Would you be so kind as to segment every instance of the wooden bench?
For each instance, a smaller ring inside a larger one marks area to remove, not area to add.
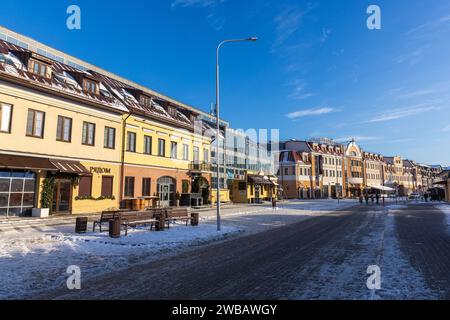
[[[119,211],[117,210],[114,210],[110,211],[103,211],[101,214],[101,215],[100,219],[96,220],[94,220],[93,225],[93,232],[95,232],[96,225],[97,227],[98,225],[101,233],[102,231],[102,224],[107,223],[115,218],[115,216],[119,214]]]
[[[170,228],[170,222],[175,223],[173,222],[180,221],[185,221],[187,226],[189,222],[191,222],[193,218],[192,216],[189,216],[188,209],[186,208],[173,208],[169,210],[168,209],[166,218],[169,223],[168,224],[168,228]]]
[[[128,227],[136,227],[142,225],[150,225],[150,230],[152,230],[154,225],[159,222],[159,220],[155,218],[155,217],[153,212],[145,211],[142,212],[131,212],[121,213],[120,216],[120,224],[125,227],[125,235],[127,235],[128,231]]]

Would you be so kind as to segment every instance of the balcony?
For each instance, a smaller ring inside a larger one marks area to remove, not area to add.
[[[212,168],[211,163],[199,162],[191,162],[189,165],[189,171],[194,172],[211,172],[212,170]]]
[[[363,178],[354,178],[352,177],[348,179],[348,182],[351,184],[357,185],[358,184],[363,184]]]

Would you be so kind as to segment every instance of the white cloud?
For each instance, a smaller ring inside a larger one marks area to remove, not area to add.
[[[322,36],[320,42],[322,43],[326,42],[326,41],[332,32],[332,29],[328,28],[323,28],[322,31]]]
[[[286,8],[276,15],[274,21],[276,25],[275,34],[276,36],[274,45],[277,46],[281,45],[297,31],[300,25],[300,23],[305,13],[301,10],[295,7]]]
[[[301,110],[287,114],[286,117],[290,118],[291,119],[295,119],[308,116],[317,116],[331,113],[336,111],[335,109],[326,107],[322,107],[324,108],[313,109],[309,109]]]
[[[378,115],[369,120],[363,123],[374,123],[395,120],[415,115],[419,114],[438,110],[439,108],[435,106],[419,105],[415,106],[406,108],[394,109],[382,112]]]
[[[379,140],[380,139],[379,137],[367,136],[351,136],[347,137],[343,137],[335,139],[333,140],[339,143],[342,143],[352,141],[353,139],[358,142],[369,141]]]
[[[173,7],[179,6],[184,7],[196,6],[205,7],[211,7],[223,2],[225,1],[223,0],[176,0],[170,5]]]
[[[394,62],[398,63],[399,64],[407,63],[412,66],[417,65],[423,58],[423,57],[428,49],[429,46],[424,46],[422,47],[417,49],[406,54],[398,56],[399,57],[394,58]]]
[[[308,92],[305,92],[305,84],[303,80],[299,79],[296,79],[286,85],[291,86],[293,87],[291,93],[292,94],[289,94],[288,98],[295,100],[303,100],[313,96],[313,94]]]
[[[448,31],[450,30],[449,25],[450,27],[450,15],[447,15],[440,18],[436,19],[431,22],[428,22],[420,25],[414,28],[407,32],[407,35],[410,36],[417,38],[422,38],[428,36],[434,35],[438,35],[439,28],[440,29],[444,29],[441,31]]]
[[[174,0],[171,5],[172,8],[177,7],[187,8],[188,7],[198,7],[203,8],[207,12],[206,19],[211,26],[217,31],[222,29],[226,21],[226,19],[219,14],[218,10],[218,6],[227,0]]]

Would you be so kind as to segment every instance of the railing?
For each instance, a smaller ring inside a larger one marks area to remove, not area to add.
[[[212,171],[212,167],[210,163],[201,162],[203,163],[201,163],[191,162],[189,166],[189,170],[192,171],[205,171],[207,172]]]

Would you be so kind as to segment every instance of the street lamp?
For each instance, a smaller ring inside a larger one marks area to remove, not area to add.
[[[231,39],[222,41],[217,47],[216,52],[216,115],[217,123],[216,142],[216,146],[217,178],[217,193],[216,197],[217,207],[217,231],[221,231],[220,204],[220,166],[219,151],[220,129],[220,81],[219,58],[220,49],[225,43],[236,42],[242,42],[249,41],[253,42],[259,39],[256,37],[249,37],[251,38],[235,39]],[[224,169],[225,167],[225,163],[226,159],[224,159]],[[224,155],[226,146],[224,145]],[[226,174],[225,169],[223,174]],[[224,142],[225,144],[225,136],[224,138]],[[224,180],[225,183],[225,177]]]

